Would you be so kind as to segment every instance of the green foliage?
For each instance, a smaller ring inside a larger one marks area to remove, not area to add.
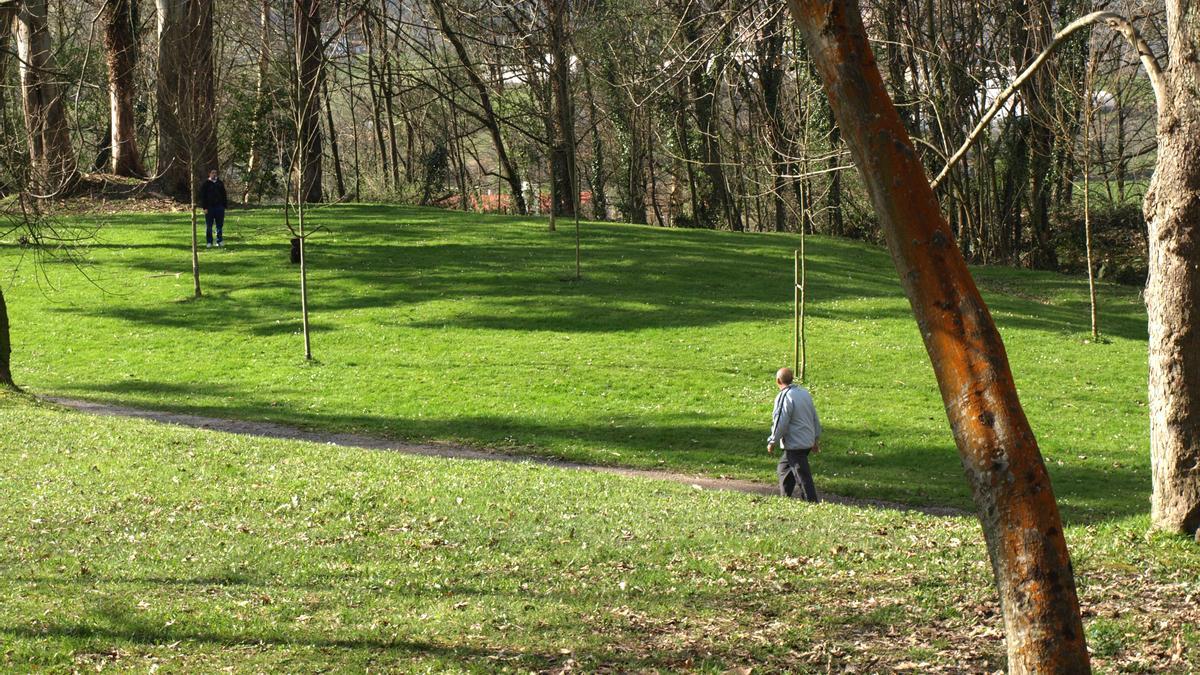
[[[241,180],[249,185],[250,195],[274,196],[282,193],[282,183],[277,172],[280,168],[274,160],[278,155],[279,129],[295,128],[288,120],[287,115],[272,104],[280,97],[280,92],[268,93],[260,99],[253,85],[247,82],[248,86],[235,88],[229,93],[228,110],[223,125],[229,144],[229,157],[239,164],[238,168],[242,173]],[[262,160],[256,171],[250,173],[247,164],[252,146],[257,140]]]
[[[790,361],[793,235],[747,235],[586,223],[583,228],[583,282],[564,284],[574,265],[573,231],[546,233],[544,220],[374,206],[336,206],[309,211],[312,224],[331,228],[308,246],[316,366],[301,359],[298,285],[278,211],[230,211],[226,224],[227,249],[202,252],[206,297],[191,302],[185,215],[149,214],[115,217],[104,227],[90,253],[90,283],[71,265],[51,263],[44,269],[51,291],[26,268],[4,287],[13,321],[15,379],[33,391],[220,416],[272,420],[322,429],[357,430],[400,438],[449,440],[581,461],[683,470],[770,481],[772,466],[763,449],[776,367]],[[928,360],[886,253],[864,244],[813,236],[809,241],[809,381],[827,430],[823,453],[814,460],[819,489],[854,496],[963,507],[971,504]],[[1005,339],[1018,385],[1069,523],[1134,519],[1145,513],[1149,484],[1145,397],[1146,323],[1136,289],[1100,284],[1101,324],[1111,343],[1088,344],[1087,288],[1082,278],[999,268],[978,268],[976,276]],[[0,247],[0,268],[12,269],[22,253],[10,240]]]

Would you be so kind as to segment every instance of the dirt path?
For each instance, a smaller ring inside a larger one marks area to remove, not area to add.
[[[513,455],[456,445],[439,443],[419,444],[390,440],[362,434],[313,431],[276,423],[218,418],[179,413],[156,411],[61,397],[42,397],[43,400],[82,412],[95,415],[145,419],[160,423],[259,437],[305,441],[357,448],[392,451],[416,455],[482,461],[527,462],[560,468],[600,472],[687,484],[702,489],[723,490],[765,495],[777,495],[776,485],[739,479],[717,478],[659,470],[627,468],[586,464],[525,455]],[[902,511],[914,511],[936,516],[962,516],[970,513],[950,507],[914,506],[879,500],[852,498],[820,492],[821,500],[834,503]]]

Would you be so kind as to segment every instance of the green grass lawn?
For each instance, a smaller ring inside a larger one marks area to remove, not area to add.
[[[278,211],[232,211],[226,224],[228,249],[201,252],[205,297],[192,301],[186,214],[148,214],[108,217],[87,251],[86,276],[63,260],[37,269],[13,240],[0,243],[0,266],[12,317],[16,377],[33,392],[420,440],[443,439],[567,459],[772,480],[773,462],[763,453],[776,370],[791,354],[792,235],[752,235],[584,223],[584,280],[574,283],[573,230],[546,233],[544,221],[381,206],[335,206],[312,212],[313,222],[330,227],[309,244],[314,364],[302,360],[298,283]],[[855,496],[969,508],[969,497],[926,355],[886,252],[861,243],[814,237],[810,243],[809,382],[825,425],[824,451],[815,461],[819,489]],[[1102,325],[1110,342],[1087,342],[1086,282],[1078,278],[989,267],[975,272],[1003,334],[1025,406],[1046,456],[1068,523],[1085,524],[1134,519],[1148,510],[1145,318],[1134,288],[1101,285]]]
[[[693,489],[684,485],[523,464],[443,460],[290,441],[266,440],[66,411],[0,392],[0,670],[62,672],[371,672],[723,670],[754,666],[756,672],[892,672],[990,672],[1003,667],[1002,631],[977,523],[969,518],[945,518]],[[1067,527],[1091,642],[1100,671],[1195,672],[1200,666],[1199,551],[1179,538],[1145,536],[1146,518]]]

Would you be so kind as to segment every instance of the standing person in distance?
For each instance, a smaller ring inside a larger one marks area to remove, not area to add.
[[[792,370],[785,367],[776,372],[776,383],[779,389],[774,405],[771,433],[768,439],[767,453],[772,454],[778,445],[781,454],[777,469],[781,496],[802,498],[810,502],[818,502],[817,496],[808,459],[810,452],[819,452],[820,424],[811,395],[803,386],[795,384]]]
[[[209,177],[200,188],[200,205],[205,211],[206,233],[207,248],[212,248],[214,244],[214,224],[216,229],[215,246],[223,247],[223,229],[225,212],[228,202],[228,198],[225,186],[220,179],[218,170],[214,168],[209,173]]]

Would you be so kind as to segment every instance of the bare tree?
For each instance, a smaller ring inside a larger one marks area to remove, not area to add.
[[[1200,93],[1200,67],[1192,56],[1200,47],[1200,14],[1189,10],[1184,0],[1166,0],[1168,65],[1164,70],[1146,41],[1129,19],[1109,11],[1094,12],[1070,22],[997,99],[969,137],[947,163],[947,169],[964,154],[1007,98],[1040,69],[1051,51],[1073,33],[1100,21],[1124,36],[1134,50],[1148,75],[1157,105],[1158,125],[1158,150],[1155,172],[1143,206],[1148,229],[1149,273],[1145,294],[1149,323],[1149,396],[1153,490],[1151,518],[1155,528],[1192,535],[1200,529],[1200,325],[1191,309],[1200,305],[1200,187]]]
[[[160,153],[165,143],[161,133],[168,128],[172,135],[169,144],[172,155],[170,161],[159,156],[160,178],[169,182],[168,189],[180,188],[189,205],[190,221],[190,248],[194,298],[202,297],[198,234],[200,215],[199,192],[203,175],[209,170],[216,169],[215,112],[202,103],[212,98],[213,86],[211,68],[207,78],[200,72],[168,75],[172,79],[168,93],[171,105],[164,105],[162,80],[165,75],[162,71],[165,62],[160,60],[160,75],[158,120],[160,131]],[[201,18],[195,29],[203,31],[205,21]],[[187,181],[181,187],[174,181]],[[163,20],[160,16],[160,39]],[[211,38],[211,16],[208,21]]]
[[[269,74],[271,52],[270,31],[271,7],[270,0],[262,0],[260,11],[260,26],[255,97],[255,116],[252,123],[247,173],[243,195],[243,202],[249,202],[252,196],[256,198],[261,196],[263,181],[261,174],[263,161],[263,145],[266,135],[266,122],[263,118],[267,111],[267,81]]]
[[[579,200],[577,174],[575,115],[574,99],[571,86],[571,57],[568,46],[568,15],[569,0],[544,0],[548,19],[549,53],[551,60],[549,67],[549,83],[553,101],[551,163],[551,179],[555,185],[555,200],[551,207],[557,214],[570,216],[575,215]]]
[[[503,137],[500,121],[496,114],[488,87],[476,69],[477,67],[460,36],[451,24],[447,15],[444,0],[429,0],[443,34],[452,46],[459,61],[478,97],[478,103],[482,111],[482,120],[491,136],[499,163],[503,169],[504,177],[508,181],[516,213],[523,214],[527,211],[520,174],[515,163],[509,153]]]

